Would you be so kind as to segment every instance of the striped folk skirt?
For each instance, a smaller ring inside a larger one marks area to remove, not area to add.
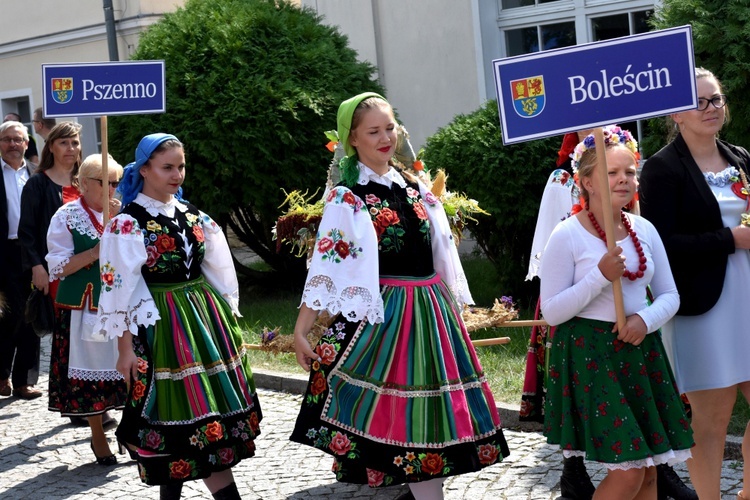
[[[118,440],[127,445],[133,458],[137,460],[142,481],[148,484],[163,484],[208,477],[211,473],[230,468],[243,459],[254,455],[254,440],[260,432],[259,423],[262,418],[251,370],[243,347],[241,332],[229,305],[203,277],[192,281],[175,285],[148,285],[162,318],[153,326],[140,329],[138,335],[133,337],[133,347],[139,363],[138,376],[131,384],[121,423],[116,433]]]
[[[445,477],[479,470],[500,461],[509,454],[494,399],[453,297],[437,274],[427,278],[381,277],[381,291],[384,303],[384,323],[348,322],[339,314],[315,348],[321,360],[313,362],[308,386],[291,440],[320,449],[334,457],[333,471],[339,481],[378,487]]]

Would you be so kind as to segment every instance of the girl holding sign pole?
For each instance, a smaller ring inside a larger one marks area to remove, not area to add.
[[[603,143],[596,143],[593,135],[589,135],[575,148],[573,162],[579,177],[579,187],[585,203],[584,210],[557,225],[546,245],[556,251],[543,253],[541,265],[541,309],[548,323],[557,327],[550,351],[544,432],[549,443],[559,444],[565,457],[578,456],[602,463],[609,470],[594,494],[595,499],[635,499],[656,498],[656,465],[688,460],[693,443],[692,433],[657,330],[674,315],[679,306],[679,299],[663,245],[654,227],[641,217],[625,213],[622,209],[632,201],[637,189],[636,166],[637,144],[629,132],[614,126],[603,129]],[[621,279],[625,319],[618,327],[612,283]],[[613,218],[615,245],[608,251],[604,229],[606,213]],[[606,165],[599,165],[595,149],[604,147]],[[646,288],[650,285],[654,300],[649,304]],[[598,187],[607,184],[611,194]]]

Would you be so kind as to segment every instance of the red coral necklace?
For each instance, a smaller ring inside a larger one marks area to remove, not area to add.
[[[84,198],[85,197],[80,197],[81,204],[84,209],[88,215],[91,221],[99,236],[102,236],[104,228],[102,224],[98,222],[97,217],[89,207]]]
[[[639,258],[639,266],[637,272],[632,272],[626,269],[623,274],[623,276],[631,281],[642,278],[647,268],[647,260],[639,240],[636,233],[632,228],[628,219],[623,211],[621,211],[621,220],[635,247]],[[606,235],[598,223],[595,217],[591,211],[588,211],[588,216],[594,228],[602,240],[606,243]]]

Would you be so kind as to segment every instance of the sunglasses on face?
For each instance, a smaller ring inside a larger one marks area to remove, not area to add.
[[[119,185],[120,181],[108,181],[109,187],[113,188],[117,188]],[[87,178],[98,182],[101,187],[103,187],[103,181],[102,179],[94,178]]]

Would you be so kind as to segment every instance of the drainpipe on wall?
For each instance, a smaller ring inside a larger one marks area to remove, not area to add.
[[[380,25],[380,20],[378,0],[371,0],[371,6],[373,21],[374,40],[376,56],[376,66],[378,69],[378,82],[385,88],[385,73],[383,65],[382,54],[383,50],[382,45],[382,39]]]
[[[109,57],[110,61],[117,61],[119,60],[114,13],[112,0],[103,0],[103,6],[108,45]]]

